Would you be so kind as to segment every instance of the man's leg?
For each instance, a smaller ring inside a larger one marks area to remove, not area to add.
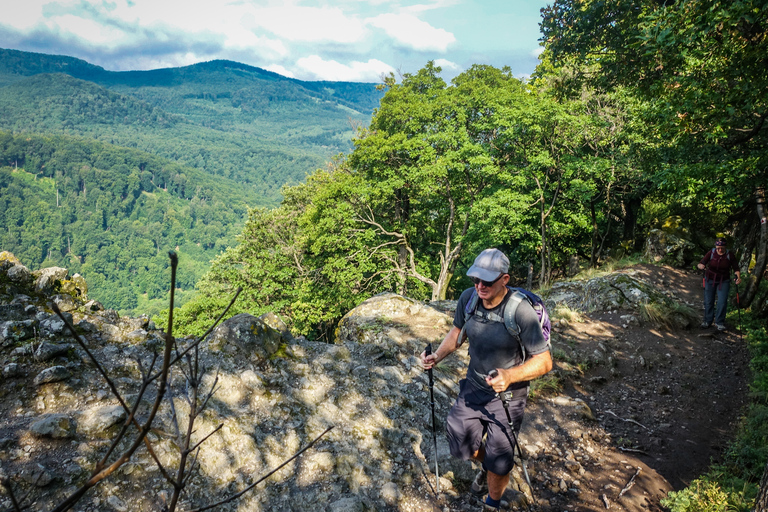
[[[509,482],[509,473],[502,475],[498,475],[490,471],[487,472],[488,489],[488,493],[491,498],[495,500],[500,500]]]
[[[730,285],[730,280],[725,280],[718,285],[717,292],[717,303],[716,308],[715,323],[720,326],[724,325],[727,309],[727,304]]]
[[[710,326],[713,321],[714,317],[714,307],[715,289],[715,285],[712,280],[706,278],[705,282],[704,297],[704,323]]]

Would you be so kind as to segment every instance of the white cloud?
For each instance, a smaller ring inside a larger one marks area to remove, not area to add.
[[[366,62],[358,62],[354,61],[347,65],[338,62],[334,60],[325,60],[317,55],[308,57],[297,60],[297,66],[320,80],[345,81],[360,81],[365,82],[378,81],[382,75],[394,72],[394,68],[383,62],[376,59],[371,59]]]
[[[279,74],[283,76],[291,78],[295,78],[295,75],[284,67],[276,64],[273,64],[263,68],[269,71]]]
[[[66,15],[50,18],[45,24],[53,31],[61,31],[75,35],[91,44],[109,47],[112,48],[126,42],[128,38],[128,34],[122,30],[114,27],[102,24],[90,19],[86,19],[73,15]]]
[[[285,6],[248,9],[253,23],[259,28],[291,41],[304,42],[328,42],[348,44],[360,41],[365,36],[365,28],[363,23],[358,19],[346,15],[341,9],[324,7],[319,8],[294,6]]]
[[[536,58],[537,58],[546,50],[541,46],[535,49],[536,50],[531,51],[530,55]]]
[[[434,61],[435,65],[439,66],[445,71],[461,71],[462,67],[455,63],[446,59],[435,59]]]
[[[365,20],[371,25],[381,29],[388,35],[401,44],[422,51],[432,51],[445,52],[456,39],[453,34],[443,29],[436,28],[411,14],[403,13],[399,14],[387,13]]]

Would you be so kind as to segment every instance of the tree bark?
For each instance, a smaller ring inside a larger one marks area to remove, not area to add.
[[[758,495],[756,499],[755,505],[754,512],[768,512],[768,462],[766,464],[763,475],[761,481]]]
[[[756,190],[755,194],[756,200],[756,209],[760,224],[760,233],[756,251],[756,263],[752,273],[746,275],[747,278],[743,297],[740,297],[742,307],[747,309],[755,297],[761,280],[765,271],[768,260],[768,223],[766,219],[765,194],[765,187],[759,186]]]

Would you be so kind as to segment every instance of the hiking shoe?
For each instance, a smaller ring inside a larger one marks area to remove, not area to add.
[[[711,324],[706,322],[702,322],[700,325],[701,328],[705,328],[705,329],[710,327],[711,325]]]
[[[722,331],[726,330],[726,326],[723,324],[716,324],[716,328],[718,331]]]
[[[481,497],[485,495],[488,491],[487,480],[487,472],[485,469],[481,469],[477,474],[471,485],[471,493],[477,496]]]
[[[509,510],[509,504],[507,501],[501,500],[499,507],[494,507],[484,502],[483,502],[481,510],[484,512],[498,512],[502,510]]]

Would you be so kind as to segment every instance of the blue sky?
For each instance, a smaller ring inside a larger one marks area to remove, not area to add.
[[[74,56],[110,70],[141,70],[180,66],[216,59],[228,59],[259,67],[302,80],[330,80],[378,82],[385,73],[414,73],[432,59],[443,68],[443,77],[449,79],[475,63],[510,67],[516,76],[523,77],[532,73],[538,61],[540,9],[547,4],[547,0],[436,0],[430,1],[352,0],[0,0],[0,47],[27,51]]]

